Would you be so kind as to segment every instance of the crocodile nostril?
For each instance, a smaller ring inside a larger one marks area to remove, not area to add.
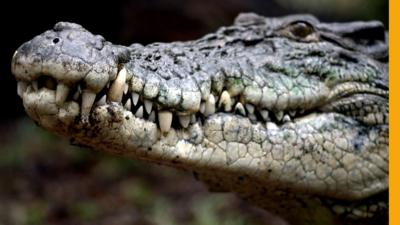
[[[54,38],[53,41],[54,44],[56,44],[61,40],[58,38]]]

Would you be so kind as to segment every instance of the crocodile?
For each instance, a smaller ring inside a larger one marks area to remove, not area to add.
[[[61,22],[19,47],[12,58],[11,69],[17,81],[17,93],[22,98],[25,111],[40,126],[53,133],[70,139],[71,143],[110,153],[190,171],[213,192],[233,192],[247,201],[283,217],[291,224],[385,224],[388,220],[388,55],[387,32],[380,21],[363,21],[332,23],[323,23],[311,15],[292,15],[270,18],[251,13],[241,13],[231,26],[225,26],[196,40],[167,43],[135,44],[128,46],[116,45],[74,23]]]

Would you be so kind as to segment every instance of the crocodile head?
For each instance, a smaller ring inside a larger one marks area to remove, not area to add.
[[[252,14],[242,14],[236,20],[234,25],[222,28],[195,41],[167,43],[156,43],[145,46],[134,44],[128,47],[114,45],[76,24],[60,22],[52,29],[23,44],[15,53],[12,62],[12,71],[18,82],[18,91],[28,115],[40,125],[50,131],[69,138],[76,143],[97,149],[194,171],[195,175],[215,190],[233,191],[267,208],[278,212],[310,218],[316,215],[303,213],[302,208],[321,208],[321,213],[343,217],[370,217],[386,206],[384,201],[368,201],[388,189],[388,83],[386,34],[380,22],[321,23],[312,16],[300,15],[277,18],[266,18]]]

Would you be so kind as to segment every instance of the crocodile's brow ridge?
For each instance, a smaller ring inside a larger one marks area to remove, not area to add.
[[[292,224],[387,224],[388,164],[388,57],[387,33],[379,21],[360,21],[344,23],[323,23],[311,15],[292,15],[276,18],[263,17],[253,13],[238,15],[233,25],[225,27],[192,41],[123,46],[114,44],[74,23],[60,22],[51,29],[23,44],[15,53],[12,60],[12,71],[18,82],[18,94],[22,99],[27,114],[42,127],[79,144],[103,151],[192,171],[196,178],[207,184],[211,190],[233,192],[259,206],[283,216]]]

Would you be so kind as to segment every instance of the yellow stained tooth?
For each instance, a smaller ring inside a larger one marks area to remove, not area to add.
[[[64,104],[65,100],[66,100],[69,93],[70,89],[67,85],[60,83],[59,83],[56,88],[56,97],[55,101],[58,106],[60,106]]]
[[[215,105],[216,101],[214,95],[210,94],[210,95],[207,100],[205,104],[204,115],[207,116],[212,114],[215,113]]]
[[[82,116],[88,116],[90,112],[92,107],[95,100],[96,94],[88,90],[84,90],[82,96],[82,105],[81,112]]]
[[[127,72],[125,68],[124,68],[122,69],[121,69],[116,78],[110,87],[109,91],[107,96],[109,101],[120,102],[122,101],[123,94],[126,80]]]
[[[125,82],[124,89],[124,94],[127,94],[129,89],[128,83],[127,85]]]
[[[229,112],[227,111],[231,111],[232,107],[232,102],[230,96],[230,95],[227,91],[223,91],[220,98],[219,107],[224,106],[224,111]]]
[[[168,132],[170,130],[172,122],[172,118],[173,116],[171,112],[167,111],[159,111],[158,116],[160,128],[161,132]]]

